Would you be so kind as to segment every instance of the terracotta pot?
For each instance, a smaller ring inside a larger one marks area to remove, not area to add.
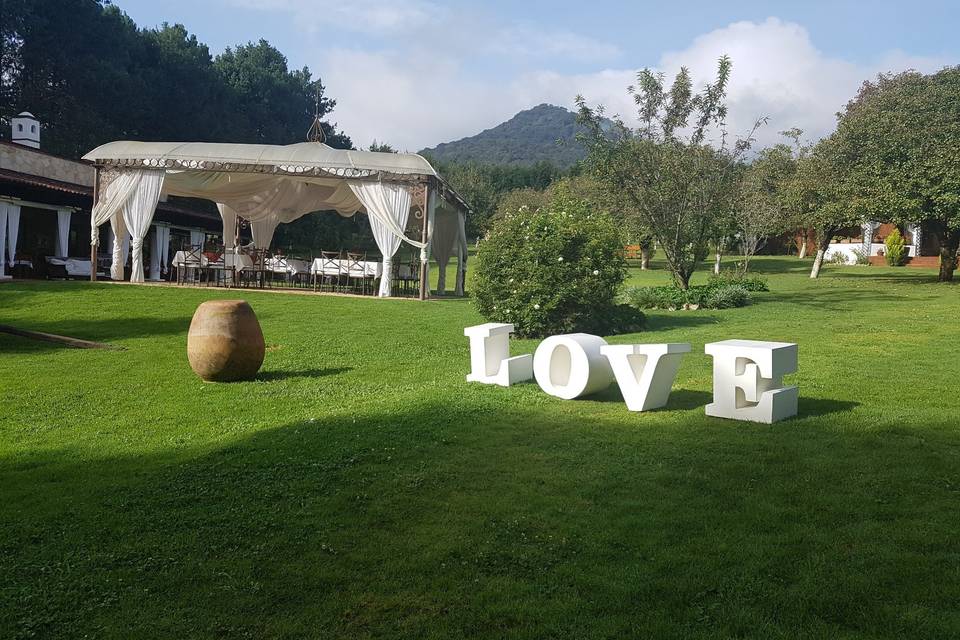
[[[254,312],[248,303],[242,300],[213,300],[202,303],[196,310],[189,329],[187,351],[189,363],[194,372],[205,381],[218,382],[253,379],[262,364],[265,353],[265,343],[259,323]]]

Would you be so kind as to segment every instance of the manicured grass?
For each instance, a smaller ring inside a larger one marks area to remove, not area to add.
[[[464,383],[469,358],[462,327],[481,322],[467,300],[397,301],[77,283],[0,283],[0,323],[122,345],[126,351],[76,350],[0,335],[0,638],[338,637],[683,638],[944,638],[960,636],[960,287],[934,284],[932,271],[828,266],[819,282],[806,279],[809,262],[766,257],[755,266],[770,275],[771,290],[750,307],[723,311],[652,312],[649,331],[610,341],[691,341],[667,410],[629,413],[615,390],[581,401],[557,401],[531,383],[506,389]],[[800,418],[769,426],[706,418],[712,376],[703,343],[735,337],[799,342]],[[206,298],[239,296],[252,302],[270,345],[259,381],[224,385],[199,383],[185,362],[186,329],[195,306]],[[634,272],[631,283],[665,284],[664,271]],[[532,352],[537,341],[516,341],[514,353]]]

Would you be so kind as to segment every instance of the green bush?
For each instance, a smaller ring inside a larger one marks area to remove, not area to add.
[[[854,261],[856,265],[870,265],[869,256],[863,249],[859,248],[855,248],[851,250],[854,255]]]
[[[751,297],[750,292],[745,286],[738,284],[712,287],[701,306],[710,309],[721,309],[739,307],[745,306],[751,302]]]
[[[845,252],[839,251],[834,251],[828,261],[833,264],[841,265],[845,265],[849,263],[849,259]]]
[[[687,297],[683,291],[675,286],[661,286],[657,287],[632,287],[623,294],[627,304],[639,309],[675,309],[683,307],[687,302]]]
[[[585,201],[572,197],[566,188],[559,188],[547,206],[534,211],[524,207],[495,221],[486,237],[479,244],[472,293],[475,306],[487,321],[512,323],[520,337],[536,337],[581,331],[605,334],[637,331],[643,328],[644,315],[631,307],[617,307],[616,295],[626,275],[626,264],[623,255],[624,242],[618,226],[606,215],[593,211]]]
[[[885,241],[885,257],[886,263],[890,266],[903,266],[906,256],[906,248],[903,238],[898,229],[895,228],[887,237]]]
[[[709,286],[732,285],[739,285],[748,291],[753,292],[764,292],[769,291],[767,280],[761,276],[754,274],[743,273],[733,270],[725,270],[719,274],[711,276],[709,280]]]
[[[628,289],[624,294],[627,304],[640,309],[664,309],[671,310],[696,308],[711,309],[720,309],[745,306],[752,302],[751,292],[743,284],[727,284],[718,281],[705,285],[692,286],[685,291],[674,285],[654,287],[636,287]]]

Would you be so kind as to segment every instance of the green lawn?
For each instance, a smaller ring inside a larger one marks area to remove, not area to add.
[[[827,266],[819,282],[805,278],[809,263],[786,257],[757,260],[757,270],[770,274],[771,290],[750,307],[716,312],[653,312],[647,333],[611,338],[612,342],[691,342],[667,409],[645,414],[628,413],[615,389],[579,402],[555,400],[530,383],[507,389],[464,383],[470,359],[462,327],[482,322],[467,300],[419,302],[83,283],[0,283],[0,323],[123,345],[124,351],[74,350],[0,334],[0,637],[93,638],[424,638],[949,638],[960,634],[960,287],[934,284],[931,270]],[[799,342],[800,417],[770,426],[706,418],[712,375],[703,344],[732,337]],[[195,305],[207,298],[244,296],[258,313],[269,348],[259,381],[224,385],[203,385],[191,372],[185,358],[186,330]],[[666,283],[664,271],[630,274],[633,283]],[[516,341],[515,353],[533,352],[537,341]]]

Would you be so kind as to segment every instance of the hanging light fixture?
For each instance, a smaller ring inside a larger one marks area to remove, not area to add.
[[[316,90],[315,107],[315,117],[307,133],[307,142],[324,143],[325,141],[325,136],[320,118],[320,89],[318,85]]]

